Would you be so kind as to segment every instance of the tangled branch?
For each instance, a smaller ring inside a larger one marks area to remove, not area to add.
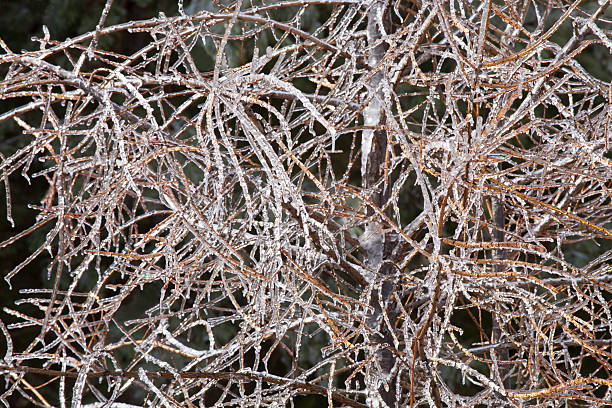
[[[3,278],[11,285],[36,260],[45,260],[51,287],[24,289],[17,304],[3,311],[20,322],[0,325],[6,349],[0,368],[7,384],[0,400],[19,394],[35,405],[110,406],[286,406],[305,394],[318,394],[331,405],[380,407],[455,406],[601,406],[612,400],[611,223],[612,207],[609,139],[612,87],[579,63],[580,55],[597,46],[612,50],[606,15],[610,2],[483,2],[314,0],[210,2],[210,9],[186,14],[180,0],[179,15],[104,26],[113,0],[108,0],[96,30],[62,42],[39,37],[40,50],[16,53],[0,40],[0,95],[4,103],[0,120],[18,123],[28,144],[0,162],[8,219],[12,222],[11,186],[18,174],[47,181],[47,192],[33,208],[37,213],[35,224],[0,244],[0,249],[37,235],[41,243]],[[148,38],[141,50],[128,55],[98,47],[100,37]],[[575,259],[587,243],[600,247],[586,260]],[[25,345],[15,339],[27,327],[36,333]],[[558,33],[572,33],[567,41],[558,41]]]

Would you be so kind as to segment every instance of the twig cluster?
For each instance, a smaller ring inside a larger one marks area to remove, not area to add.
[[[4,310],[22,322],[0,327],[7,348],[0,369],[6,381],[2,401],[17,393],[37,405],[82,406],[285,406],[301,394],[319,394],[335,407],[601,406],[612,399],[612,250],[604,249],[582,266],[571,256],[584,241],[609,242],[612,214],[610,143],[611,86],[590,74],[576,59],[591,46],[611,47],[607,0],[596,4],[564,1],[404,1],[314,0],[211,2],[209,10],[187,14],[179,1],[179,15],[105,26],[109,0],[95,30],[63,42],[39,37],[39,51],[16,53],[0,40],[0,98],[13,106],[0,112],[0,121],[13,120],[22,127],[28,146],[1,160],[0,176],[6,187],[7,213],[11,220],[10,179],[19,173],[48,180],[48,192],[35,207],[36,224],[0,244],[0,248],[45,230],[43,242],[4,278],[11,283],[35,259],[48,256],[52,289],[26,289],[18,305]],[[100,37],[121,35],[147,37],[144,47],[128,56],[98,47]],[[37,336],[23,350],[13,347],[14,334],[27,327],[36,329]],[[554,40],[558,32],[571,33],[567,41]]]

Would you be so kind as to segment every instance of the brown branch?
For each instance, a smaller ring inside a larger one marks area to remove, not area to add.
[[[145,375],[150,379],[165,379],[174,380],[177,376],[183,379],[205,379],[238,381],[242,382],[255,381],[264,381],[271,384],[282,385],[302,392],[308,394],[315,394],[327,396],[329,392],[327,388],[309,383],[259,373],[235,372],[196,372],[192,371],[184,372],[179,371],[177,374],[161,371],[156,372],[146,372]],[[17,366],[12,367],[10,366],[0,365],[0,372],[8,372],[12,373],[16,372],[46,376],[58,377],[75,378],[79,377],[79,372],[55,370],[31,367]],[[122,371],[115,371],[105,370],[86,374],[86,378],[91,379],[118,378],[135,379],[139,379],[139,373]],[[356,408],[365,408],[366,406],[355,401],[344,394],[333,390],[331,393],[333,399],[338,402]]]

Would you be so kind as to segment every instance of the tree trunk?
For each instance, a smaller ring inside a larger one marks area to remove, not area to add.
[[[395,315],[393,309],[388,307],[393,284],[388,278],[392,271],[391,265],[388,261],[393,250],[394,242],[389,232],[384,231],[382,218],[374,216],[376,212],[370,207],[367,214],[374,220],[367,224],[360,241],[367,253],[366,265],[372,272],[369,278],[370,304],[373,310],[368,320],[368,325],[375,334],[371,340],[378,346],[377,360],[370,373],[368,384],[369,401],[371,406],[380,406],[381,401],[389,407],[397,407],[395,380],[392,376],[392,371],[395,364],[395,358],[389,348],[393,346],[393,339],[388,322],[394,327]],[[388,48],[384,38],[391,28],[391,22],[386,1],[376,1],[371,4],[368,14],[368,25],[367,29],[368,43],[372,48],[368,63],[374,68],[378,70],[369,81],[370,101],[364,112],[364,126],[381,128],[364,130],[362,137],[362,184],[368,191],[369,198],[374,206],[381,208],[385,206],[390,196],[391,187],[387,173],[388,135],[383,125],[384,119],[384,88],[389,85],[385,69],[379,69],[381,63]],[[385,213],[391,215],[388,208]],[[385,320],[383,313],[388,314]]]

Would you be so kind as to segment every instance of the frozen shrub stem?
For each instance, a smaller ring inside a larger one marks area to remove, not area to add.
[[[11,187],[25,179],[47,182],[46,193],[30,206],[37,218],[0,244],[1,250],[30,237],[40,242],[2,277],[11,286],[34,265],[46,264],[46,286],[20,289],[18,302],[3,309],[0,325],[2,346],[0,399],[6,407],[18,396],[37,406],[129,407],[140,406],[297,406],[305,395],[338,407],[432,407],[603,406],[612,400],[612,248],[612,164],[609,151],[612,86],[579,62],[594,49],[611,51],[609,2],[313,0],[223,2],[178,2],[178,15],[107,25],[114,3],[108,0],[93,31],[68,39],[36,38],[39,50],[17,53],[0,39],[0,120],[23,130],[0,155],[8,222],[12,223]],[[142,48],[129,55],[102,46],[118,36],[138,38]]]

